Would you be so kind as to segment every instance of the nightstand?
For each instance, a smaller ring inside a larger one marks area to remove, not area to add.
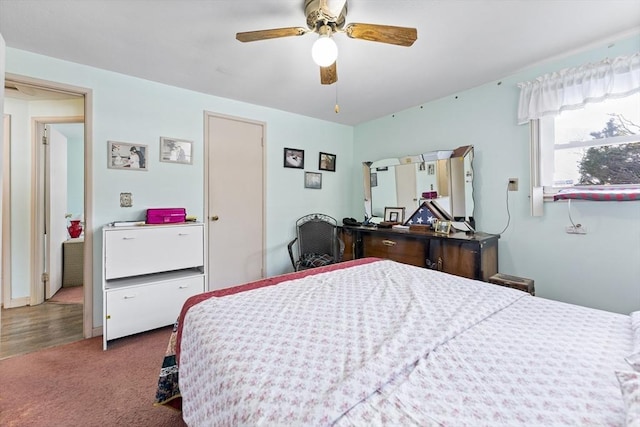
[[[83,255],[84,247],[84,237],[79,238],[72,238],[63,242],[63,287],[79,286],[83,285],[83,270],[84,259]]]

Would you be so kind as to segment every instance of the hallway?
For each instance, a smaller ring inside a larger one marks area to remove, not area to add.
[[[31,352],[41,349],[76,341],[83,339],[83,305],[52,302],[48,302],[35,306],[30,306],[2,309],[2,331],[0,339],[0,359]]]

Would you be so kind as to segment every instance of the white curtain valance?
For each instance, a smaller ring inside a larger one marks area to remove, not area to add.
[[[597,102],[609,98],[628,96],[635,92],[640,91],[640,52],[633,55],[604,60],[598,63],[587,64],[579,67],[565,69],[558,72],[550,73],[529,82],[519,83],[517,87],[521,88],[518,112],[518,124],[524,124],[534,119],[549,115],[556,115],[565,110],[580,108],[590,102]]]

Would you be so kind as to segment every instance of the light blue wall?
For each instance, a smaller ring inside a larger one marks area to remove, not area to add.
[[[507,224],[506,195],[507,180],[511,177],[519,177],[519,192],[509,192],[510,225],[501,237],[499,245],[499,271],[533,279],[539,296],[622,313],[640,309],[640,202],[578,202],[571,205],[573,219],[587,227],[588,235],[569,235],[564,232],[565,226],[570,225],[566,202],[546,203],[544,217],[531,217],[529,211],[529,126],[515,125],[519,93],[516,84],[564,68],[640,51],[640,35],[616,42],[611,48],[605,45],[559,60],[547,63],[491,83],[357,126],[354,135],[354,163],[473,144],[475,148],[474,179],[477,229],[486,232],[499,234]],[[354,167],[352,208],[355,216],[362,217],[362,169]],[[424,78],[429,78],[427,69]]]
[[[32,121],[34,118],[53,117],[82,116],[82,102],[74,100],[31,101],[12,98],[6,98],[4,103],[5,113],[10,115],[11,123],[10,131],[11,139],[10,166],[11,186],[10,192],[11,230],[11,303],[16,306],[26,304],[30,293],[32,280],[36,280],[30,271],[32,250],[31,245],[32,240],[31,227],[34,220],[32,216],[36,210],[32,206],[32,193],[34,173],[31,168],[34,156],[33,149]]]
[[[94,190],[94,326],[101,326],[101,225],[114,220],[140,219],[148,206],[184,206],[190,214],[203,217],[203,110],[261,121],[267,124],[266,174],[267,276],[291,270],[285,248],[293,233],[294,220],[307,212],[322,211],[340,219],[345,216],[364,217],[361,161],[457,147],[473,143],[475,147],[475,193],[477,226],[483,231],[497,233],[507,224],[505,192],[508,177],[520,178],[520,191],[509,193],[510,226],[500,239],[500,272],[534,278],[539,296],[625,313],[640,307],[640,202],[610,203],[580,202],[572,205],[573,217],[589,229],[589,235],[565,235],[564,228],[569,222],[565,203],[546,204],[544,218],[530,217],[528,197],[529,175],[528,126],[516,126],[517,83],[557,69],[640,50],[640,36],[619,42],[611,48],[602,47],[536,67],[492,83],[351,128],[280,111],[207,95],[13,49],[7,49],[7,72],[93,89],[94,151],[92,159]],[[320,151],[337,154],[337,173],[324,172],[322,191],[303,189],[303,170],[282,168],[283,147],[305,149],[307,170],[317,171],[317,156]],[[107,140],[148,144],[149,172],[106,169]],[[194,166],[159,163],[158,140],[160,135],[194,140]],[[119,192],[133,192],[134,208],[119,208]]]
[[[10,196],[11,232],[11,277],[12,289],[11,298],[21,298],[29,295],[31,279],[30,274],[29,243],[31,239],[30,227],[31,221],[31,211],[29,207],[31,200],[31,170],[30,166],[31,158],[31,138],[28,103],[6,98],[4,104],[5,113],[11,115],[11,122],[10,133],[11,137],[10,168],[11,190]]]
[[[346,217],[351,206],[348,190],[352,177],[353,127],[330,123],[298,115],[203,94],[10,48],[7,51],[6,72],[93,89],[93,155],[91,159],[93,171],[94,277],[94,327],[102,325],[101,262],[101,226],[114,220],[134,220],[142,218],[147,207],[184,206],[188,213],[202,219],[204,214],[203,197],[204,185],[203,158],[204,111],[246,118],[266,123],[266,242],[267,276],[292,270],[286,250],[287,243],[294,235],[294,221],[307,212],[320,211],[338,218]],[[337,172],[323,172],[323,190],[312,190],[303,188],[304,170],[283,168],[283,147],[305,149],[307,170],[317,171],[319,151],[337,154]],[[148,171],[128,171],[107,169],[107,144],[109,140],[148,145]],[[193,140],[195,157],[192,166],[159,162],[159,136]],[[133,192],[134,207],[119,208],[120,192]],[[252,209],[249,200],[246,209]]]
[[[84,138],[67,138],[67,213],[72,214],[74,219],[84,214]]]

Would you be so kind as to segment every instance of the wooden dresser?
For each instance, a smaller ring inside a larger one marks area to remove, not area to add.
[[[371,257],[385,258],[421,267],[430,268],[456,275],[485,281],[498,272],[498,242],[499,236],[483,233],[467,234],[463,232],[451,233],[447,235],[430,232],[415,232],[404,229],[358,227],[342,226],[341,237],[345,244],[344,260]]]

